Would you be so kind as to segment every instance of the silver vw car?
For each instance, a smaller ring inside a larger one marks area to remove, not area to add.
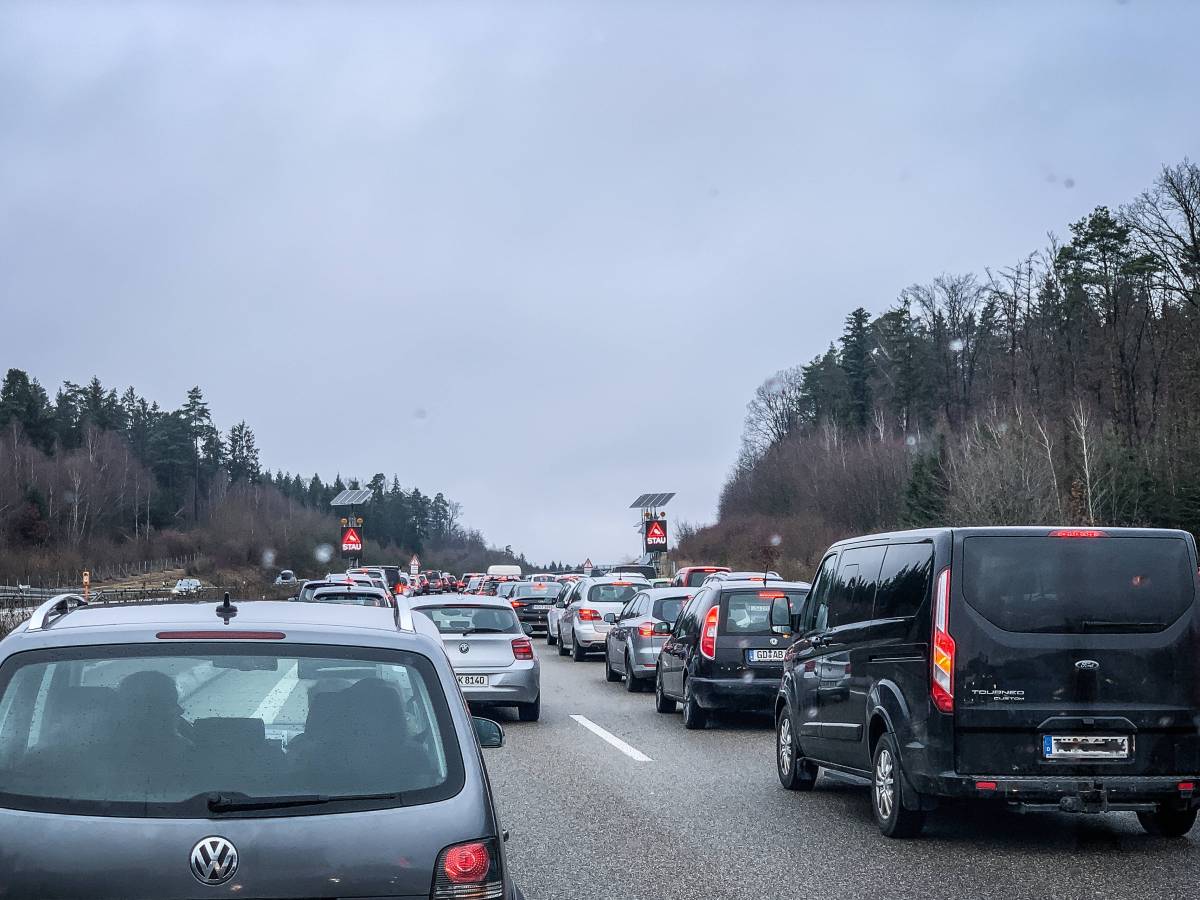
[[[575,662],[584,660],[587,653],[603,650],[610,625],[602,619],[605,614],[618,612],[637,591],[650,588],[648,580],[637,574],[584,578],[566,598],[568,602],[562,611],[556,625],[559,655],[571,655]]]
[[[470,703],[483,706],[514,706],[521,721],[532,722],[540,719],[540,664],[530,639],[531,627],[521,625],[510,601],[485,596],[465,597],[456,595],[451,598],[426,598],[413,604],[414,611],[428,617],[440,632],[447,655],[451,661],[462,693]]]
[[[653,684],[660,651],[665,640],[670,634],[682,608],[692,594],[688,589],[667,587],[642,590],[635,594],[618,613],[606,613],[602,619],[611,626],[606,638],[606,680],[610,682],[625,681],[628,692],[636,692]]]
[[[292,602],[90,604],[64,594],[47,602],[0,643],[0,897],[25,898],[329,898],[522,898],[511,880],[480,746],[499,746],[504,734],[497,723],[469,717],[441,643],[407,609]]]

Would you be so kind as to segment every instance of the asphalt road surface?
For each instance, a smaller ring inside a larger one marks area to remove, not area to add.
[[[1105,816],[1023,815],[990,805],[945,806],[931,815],[922,837],[908,842],[884,839],[871,819],[867,782],[823,773],[813,793],[790,793],[780,786],[773,767],[774,734],[769,720],[750,717],[720,718],[703,731],[686,732],[679,716],[655,713],[652,693],[628,694],[622,684],[606,684],[600,657],[576,664],[537,640],[542,666],[542,717],[539,723],[520,723],[507,710],[490,713],[506,726],[506,747],[485,753],[503,821],[510,830],[509,857],[516,879],[530,900],[743,900],[747,898],[936,897],[994,898],[1199,897],[1200,833],[1176,841],[1145,836],[1131,812]],[[620,750],[572,716],[581,716],[628,747]]]

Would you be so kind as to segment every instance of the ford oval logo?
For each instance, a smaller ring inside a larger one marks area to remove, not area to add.
[[[202,839],[191,849],[190,866],[193,875],[202,884],[213,886],[223,884],[231,879],[237,871],[239,860],[237,850],[231,842],[221,836],[210,836]]]
[[[1091,671],[1098,670],[1101,664],[1097,661],[1089,659],[1084,659],[1076,662],[1075,667],[1081,671]]]

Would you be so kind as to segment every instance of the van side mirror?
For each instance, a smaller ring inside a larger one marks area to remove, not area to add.
[[[792,634],[792,610],[789,598],[783,596],[773,599],[770,611],[770,623],[771,631],[777,634],[788,635]]]
[[[472,717],[474,729],[481,748],[488,749],[493,749],[502,747],[504,743],[504,731],[501,725],[496,721],[480,717]]]

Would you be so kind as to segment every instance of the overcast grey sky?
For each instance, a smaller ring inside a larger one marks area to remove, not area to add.
[[[467,523],[537,559],[610,559],[637,550],[628,503],[641,492],[674,489],[673,517],[708,522],[736,451],[746,402],[764,377],[822,352],[854,305],[882,312],[906,285],[938,275],[1012,263],[1098,204],[1119,205],[1149,185],[1160,166],[1200,152],[1196,59],[1200,2],[950,3],[597,3],[55,4],[0,5],[0,367],[25,367],[51,390],[64,379],[129,385],[172,408],[198,382],[224,428],[245,417],[270,468],[370,477],[377,470],[462,502]]]

